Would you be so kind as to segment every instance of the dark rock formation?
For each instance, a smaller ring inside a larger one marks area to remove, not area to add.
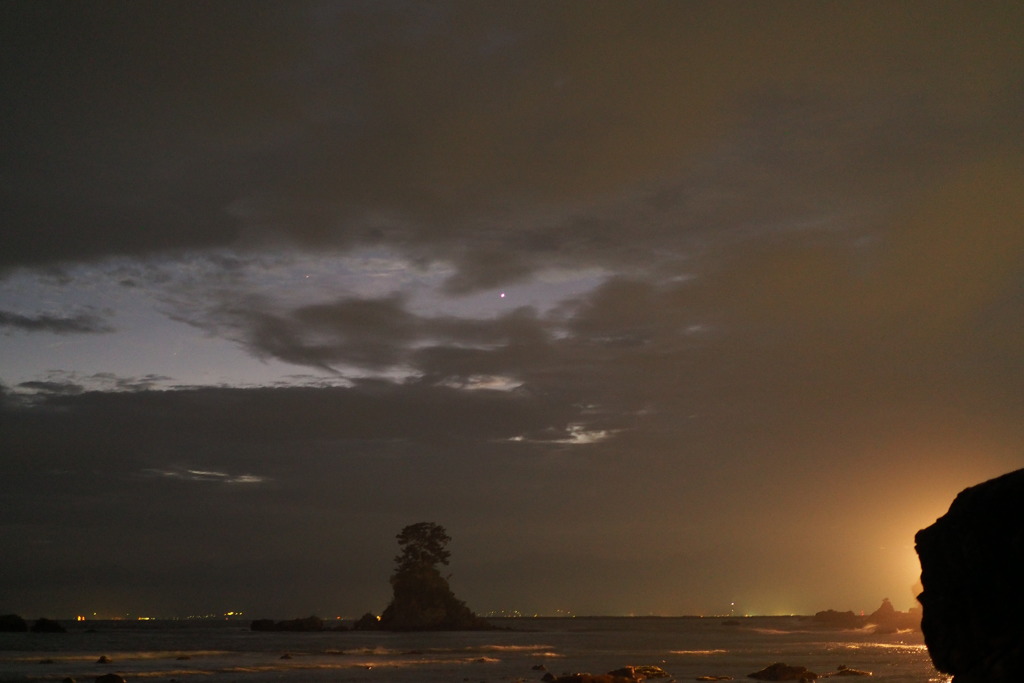
[[[618,676],[642,680],[658,678],[670,678],[670,676],[665,670],[660,667],[651,665],[644,665],[640,666],[628,666],[609,672],[610,676]]]
[[[488,622],[480,618],[453,594],[446,579],[433,567],[425,567],[415,571],[408,571],[392,577],[393,599],[381,615],[380,627],[387,630],[398,631],[446,630],[485,630],[493,628]]]
[[[780,662],[776,662],[759,671],[748,674],[748,677],[759,680],[780,681],[812,681],[819,678],[818,674],[808,670],[804,667],[800,666],[790,666]]]
[[[373,614],[368,612],[361,616],[353,625],[353,630],[380,630],[380,618]]]
[[[918,630],[920,626],[921,615],[919,610],[913,610],[906,612],[896,611],[887,597],[878,609],[865,619],[866,624],[875,626],[874,633],[894,633],[904,630]]]
[[[856,614],[852,611],[841,612],[830,609],[817,612],[812,618],[816,625],[829,628],[842,629],[857,629],[865,626],[865,618]]]
[[[815,627],[827,629],[861,629],[873,626],[875,633],[894,633],[904,630],[917,630],[920,626],[920,610],[911,610],[907,612],[901,612],[896,610],[887,598],[882,601],[881,606],[868,616],[857,615],[852,611],[841,612],[831,609],[818,612],[809,619]]]
[[[632,677],[618,676],[611,674],[601,674],[577,673],[556,677],[549,673],[545,675],[542,680],[548,683],[638,683],[643,680]]]
[[[455,597],[446,578],[441,575],[438,566],[447,565],[450,554],[446,547],[451,540],[443,526],[430,522],[422,522],[404,527],[397,537],[402,552],[395,558],[396,568],[390,580],[393,591],[393,598],[382,614],[379,626],[384,629],[395,631],[450,630],[488,630],[494,628],[490,623],[478,617],[460,600]]]
[[[9,614],[0,616],[0,632],[28,632],[28,624],[23,618],[15,614]]]
[[[40,618],[35,622],[31,628],[31,632],[42,633],[66,633],[66,629],[61,624],[56,621],[45,618]]]
[[[1018,683],[1024,674],[1024,495],[1024,473],[1022,469],[966,489],[957,496],[946,514],[916,535],[916,547],[921,562],[923,591],[919,597],[923,610],[921,626],[932,661],[938,670],[954,675],[953,683]]]
[[[875,633],[895,633],[901,630],[915,630],[919,628],[920,622],[920,611],[912,610],[908,612],[900,612],[895,609],[887,597],[876,611],[867,616],[858,615],[851,611],[841,612],[831,609],[818,612],[810,618],[816,627],[831,629],[861,629],[873,625]]]
[[[838,676],[873,676],[872,672],[854,669],[841,664],[836,672],[824,675],[825,677]]]
[[[869,623],[873,623],[877,624],[887,622],[896,618],[897,612],[888,598],[884,598],[881,605],[868,617]]]
[[[659,667],[655,666],[628,666],[603,674],[577,673],[555,677],[552,673],[545,674],[542,680],[548,683],[639,683],[647,679],[664,678],[670,678],[669,674]]]

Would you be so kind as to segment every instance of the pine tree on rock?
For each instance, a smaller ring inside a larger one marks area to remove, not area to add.
[[[396,537],[402,552],[395,557],[396,569],[390,580],[393,590],[393,599],[381,616],[380,626],[385,629],[397,631],[438,630],[475,630],[491,628],[489,624],[478,617],[461,601],[457,599],[451,590],[447,580],[440,572],[439,565],[448,565],[450,554],[446,547],[451,540],[443,526],[430,522],[421,522],[405,527]]]

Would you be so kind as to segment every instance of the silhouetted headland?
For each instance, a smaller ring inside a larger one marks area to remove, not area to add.
[[[0,615],[0,632],[28,632],[28,624],[23,618],[15,614]]]
[[[831,609],[818,612],[811,618],[815,625],[823,628],[846,629],[856,629],[871,628],[874,633],[895,633],[901,631],[920,629],[921,611],[917,609],[912,609],[906,612],[896,611],[889,599],[885,598],[878,609],[869,615],[858,615],[851,611],[841,612]]]
[[[1019,683],[1024,677],[1024,509],[1024,472],[1024,468],[963,490],[958,494],[945,515],[916,535],[916,548],[921,562],[923,591],[919,597],[923,609],[922,630],[932,661],[938,670],[953,675],[954,683]]]
[[[30,627],[25,619],[16,614],[9,614],[5,615],[0,615],[0,632],[26,632],[30,631],[36,633],[65,633],[66,629],[57,621],[46,618],[40,618]]]

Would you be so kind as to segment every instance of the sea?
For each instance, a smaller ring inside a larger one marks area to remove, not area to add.
[[[691,681],[708,675],[748,681],[747,675],[776,662],[806,667],[822,676],[836,673],[841,666],[872,673],[870,680],[880,683],[949,683],[950,677],[935,671],[919,631],[875,635],[868,630],[823,630],[804,617],[625,617],[525,618],[489,619],[498,628],[489,631],[401,633],[374,631],[329,631],[309,633],[253,632],[244,621],[94,621],[66,624],[67,633],[0,633],[0,683],[35,681],[93,681],[99,676],[114,672],[128,681],[195,683],[303,683],[524,683],[541,681],[544,674],[603,673],[627,666],[658,666],[670,675],[667,681]],[[844,676],[841,680],[869,680]]]

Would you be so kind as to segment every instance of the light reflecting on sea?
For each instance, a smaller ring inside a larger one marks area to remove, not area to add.
[[[738,680],[774,662],[803,666],[822,675],[837,671],[840,665],[873,673],[872,680],[893,683],[948,683],[949,678],[934,670],[919,632],[876,635],[866,631],[835,631],[812,628],[809,621],[796,617],[759,617],[734,620],[715,618],[527,618],[491,620],[500,629],[482,632],[409,633],[365,632],[280,633],[252,632],[246,622],[90,622],[68,625],[69,634],[0,633],[0,681],[61,681],[65,676],[88,682],[102,673],[115,672],[130,680],[195,682],[216,675],[216,681],[226,683],[259,683],[270,681],[436,683],[540,681],[544,673],[605,672],[628,665],[657,665],[679,682],[703,676],[729,676]],[[96,663],[102,655],[110,659],[108,664]]]

